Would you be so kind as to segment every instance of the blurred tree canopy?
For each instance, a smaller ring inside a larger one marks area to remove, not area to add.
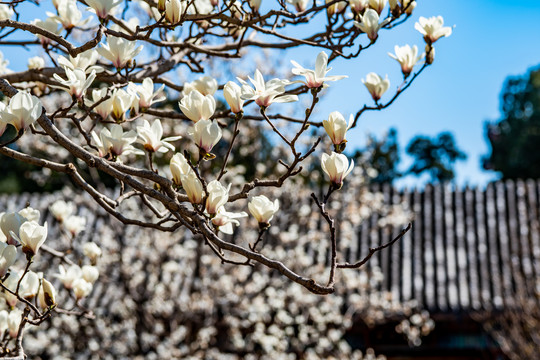
[[[414,162],[410,168],[405,173],[410,174],[419,175],[425,172],[430,174],[432,181],[444,182],[452,180],[455,176],[454,167],[454,163],[458,160],[463,160],[467,158],[466,154],[459,149],[451,133],[445,132],[439,134],[435,139],[420,135],[412,139],[406,149],[407,154],[414,158]]]
[[[498,121],[484,124],[488,142],[491,146],[492,151],[482,159],[484,169],[501,172],[503,179],[532,178],[540,178],[540,68],[536,68],[521,76],[508,78],[505,84],[501,96],[503,117]]]

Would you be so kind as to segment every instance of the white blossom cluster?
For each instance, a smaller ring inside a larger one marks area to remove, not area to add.
[[[54,314],[51,320],[31,329],[25,336],[25,347],[27,354],[88,358],[92,356],[103,358],[135,357],[145,353],[144,358],[221,358],[240,359],[252,356],[265,359],[283,358],[336,359],[376,359],[370,350],[364,355],[344,341],[344,336],[354,321],[361,321],[370,327],[395,319],[403,319],[398,328],[413,345],[432,328],[432,321],[426,312],[418,312],[414,302],[402,303],[393,299],[391,294],[378,290],[385,277],[376,265],[364,270],[339,273],[340,286],[335,294],[323,297],[312,294],[261,266],[252,267],[223,264],[208,248],[202,247],[201,239],[185,231],[153,237],[151,232],[108,225],[109,219],[97,209],[85,209],[81,198],[70,196],[74,201],[57,200],[49,206],[48,217],[53,225],[47,241],[50,247],[62,249],[72,236],[62,230],[66,220],[76,212],[88,219],[87,230],[74,239],[73,249],[89,263],[80,267],[49,256],[42,260],[59,269],[51,280],[58,292],[59,308],[69,308],[77,302],[83,308],[91,309],[95,319],[77,318],[71,315]],[[308,270],[307,275],[316,279],[324,276],[327,248],[321,242],[325,235],[324,230],[317,230],[318,217],[308,209],[309,203],[295,204],[285,197],[278,200],[287,211],[276,212],[261,252],[289,263],[293,270]],[[354,227],[350,221],[343,221],[343,247],[350,247],[356,240]],[[237,242],[256,237],[255,231],[243,225],[233,239]],[[345,218],[360,213],[354,202],[338,199],[347,203]],[[285,189],[297,193],[303,191],[298,186],[290,185]],[[127,208],[124,213],[138,212],[138,208]],[[352,182],[347,190],[353,191],[352,186],[363,186]],[[381,199],[380,209],[384,212],[385,201]],[[420,333],[410,328],[422,328]],[[85,288],[83,283],[94,283]],[[90,268],[96,268],[93,276]]]
[[[387,205],[381,195],[366,188],[370,164],[356,164],[345,153],[348,131],[355,126],[364,111],[381,110],[390,105],[434,59],[434,43],[452,32],[441,17],[420,18],[415,25],[426,46],[423,54],[416,45],[396,46],[390,56],[400,64],[403,82],[389,97],[390,79],[370,71],[362,81],[372,100],[347,118],[338,110],[323,115],[316,112],[329,84],[348,78],[328,66],[337,58],[354,59],[379,39],[383,29],[392,29],[411,16],[416,0],[355,0],[312,4],[304,0],[293,0],[271,4],[256,0],[163,0],[153,1],[85,0],[52,0],[49,12],[30,22],[21,8],[41,2],[6,2],[0,5],[0,37],[4,46],[24,46],[32,49],[26,70],[14,73],[0,51],[0,154],[45,169],[33,178],[42,184],[51,172],[62,172],[123,224],[86,233],[96,210],[84,214],[72,199],[47,204],[47,222],[39,222],[40,213],[30,208],[9,210],[1,215],[2,233],[0,267],[4,296],[11,312],[0,312],[0,329],[11,331],[9,345],[20,359],[25,356],[12,324],[34,324],[46,329],[24,336],[27,351],[49,357],[144,358],[285,358],[374,358],[372,351],[363,356],[342,340],[355,315],[371,326],[393,315],[412,316],[411,304],[400,304],[386,294],[370,291],[382,277],[375,265],[365,271],[340,272],[347,250],[358,246],[357,230],[360,222],[377,213],[378,225],[394,231],[411,217],[405,206]],[[299,45],[317,49],[313,65],[305,67],[282,51]],[[276,51],[286,75],[279,74],[265,53]],[[228,60],[244,59],[242,70],[222,71]],[[400,328],[407,337],[418,336],[412,325]],[[124,227],[131,224],[156,230],[153,234]],[[38,296],[43,288],[43,300],[33,307],[29,301]],[[111,180],[120,191],[113,193],[104,187]],[[319,20],[326,22],[324,27],[303,27]],[[295,39],[297,29],[314,34]],[[50,224],[54,224],[55,237],[48,236]]]

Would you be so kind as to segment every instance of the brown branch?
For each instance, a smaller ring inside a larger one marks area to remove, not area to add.
[[[375,248],[370,248],[367,256],[361,260],[360,260],[353,264],[345,263],[337,264],[337,268],[359,268],[365,264],[375,253],[393,245],[396,242],[402,238],[412,227],[412,223],[409,223],[407,227],[402,230],[394,239],[387,243],[382,245]]]

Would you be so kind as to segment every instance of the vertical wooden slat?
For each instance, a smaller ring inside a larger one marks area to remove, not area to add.
[[[490,287],[490,282],[489,263],[487,241],[486,215],[484,197],[485,199],[485,192],[477,188],[474,192],[474,209],[476,226],[475,239],[476,256],[478,265],[479,291],[479,299],[483,308],[491,309],[491,299],[492,293]]]
[[[485,234],[484,239],[480,238],[485,249],[482,260],[484,265],[481,276],[486,279],[485,286],[482,290],[482,299],[485,305],[490,306],[494,303],[498,305],[502,302],[502,298],[499,273],[497,265],[496,251],[493,252],[494,245],[497,240],[497,230],[496,211],[495,192],[493,183],[489,183],[484,194],[484,199],[483,203],[478,203],[479,210],[484,213],[484,218]]]
[[[540,279],[540,197],[537,189],[540,188],[540,180],[535,181],[530,179],[526,184],[527,192],[527,212],[529,216],[530,232],[530,247],[533,274],[533,278]]]
[[[446,249],[444,229],[445,225],[445,220],[443,204],[443,187],[440,185],[434,186],[433,199],[433,225],[434,246],[436,279],[436,295],[438,307],[445,312],[448,308],[447,274],[446,259],[447,254]]]
[[[472,285],[470,281],[470,271],[468,257],[468,248],[466,240],[466,233],[465,204],[464,200],[465,194],[470,190],[467,188],[463,191],[456,188],[453,194],[453,206],[455,223],[454,226],[455,231],[454,231],[456,250],[456,261],[458,272],[458,285],[460,309],[467,308],[471,305],[471,295],[470,288]]]
[[[418,189],[415,189],[412,195],[412,207],[415,217],[412,229],[413,247],[412,259],[413,261],[412,296],[423,306],[427,306],[425,294],[425,287],[426,281],[425,272],[426,264],[424,256],[425,249],[424,246],[424,210],[423,201],[424,193],[419,191]]]
[[[446,285],[448,304],[450,308],[455,311],[459,309],[459,290],[457,282],[458,276],[458,269],[456,255],[457,252],[455,240],[455,221],[453,207],[453,196],[457,190],[447,187],[443,187],[443,205],[444,219],[445,233],[444,233],[446,249],[445,255],[446,265],[446,275],[447,287]]]
[[[500,277],[500,282],[502,297],[502,302],[494,301],[495,306],[501,307],[503,303],[506,305],[512,305],[513,286],[512,273],[512,268],[511,255],[512,257],[511,241],[514,237],[511,230],[516,227],[515,214],[514,188],[512,181],[505,182],[496,182],[497,222],[497,241],[492,245],[497,248],[498,266]]]
[[[414,263],[414,255],[413,251],[414,247],[414,219],[413,221],[413,227],[407,235],[400,242],[400,253],[401,261],[400,268],[402,269],[400,278],[401,280],[401,297],[402,301],[409,301],[413,295],[413,285],[415,272]],[[413,192],[409,190],[405,190],[403,193],[402,199],[407,202],[410,211],[414,212],[414,203]]]
[[[432,203],[433,197],[433,186],[428,184],[425,188],[423,202],[423,239],[423,248],[424,268],[423,268],[425,279],[424,278],[425,299],[428,309],[436,309],[437,305],[436,292],[436,272],[435,253],[433,241],[434,237],[433,221],[434,217],[434,212]]]

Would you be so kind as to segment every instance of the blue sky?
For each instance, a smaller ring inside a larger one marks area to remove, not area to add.
[[[495,173],[482,171],[479,158],[489,150],[484,135],[483,125],[486,120],[494,120],[500,117],[499,97],[505,80],[508,76],[524,74],[530,67],[540,64],[540,47],[537,42],[540,31],[540,1],[436,0],[420,1],[410,21],[402,25],[398,30],[381,32],[379,42],[354,64],[334,65],[334,69],[340,69],[336,73],[345,73],[351,76],[342,83],[349,83],[344,90],[337,86],[328,96],[332,105],[339,108],[345,113],[354,111],[355,107],[351,104],[350,91],[357,91],[359,102],[369,102],[369,96],[359,81],[370,71],[389,74],[393,88],[400,83],[399,67],[395,61],[384,54],[393,50],[394,45],[415,44],[423,46],[421,35],[413,27],[419,16],[443,15],[446,25],[455,25],[452,36],[438,40],[436,44],[436,60],[398,100],[387,111],[366,113],[359,125],[348,138],[351,145],[362,145],[365,132],[383,133],[391,127],[397,127],[401,149],[418,133],[434,136],[440,132],[449,130],[454,134],[460,148],[468,154],[468,160],[457,164],[457,184],[483,185],[497,177]],[[397,184],[413,186],[426,179],[408,178]],[[403,157],[402,169],[411,161]]]
[[[365,140],[365,133],[372,132],[379,136],[392,127],[397,128],[402,152],[407,144],[417,134],[434,136],[443,131],[452,131],[459,147],[468,154],[468,160],[457,164],[457,184],[483,185],[489,181],[497,178],[495,173],[482,171],[479,158],[489,151],[484,136],[483,124],[487,120],[494,120],[500,117],[499,96],[507,76],[524,74],[530,67],[540,64],[540,47],[537,40],[540,29],[540,2],[532,0],[504,1],[494,0],[419,0],[411,20],[392,31],[382,31],[376,44],[356,60],[334,62],[332,74],[348,74],[349,78],[333,84],[318,108],[321,115],[337,109],[345,114],[354,112],[365,103],[371,104],[371,100],[360,80],[371,71],[389,75],[393,90],[401,81],[401,73],[396,61],[387,56],[387,52],[393,52],[394,45],[415,44],[423,48],[424,44],[421,36],[414,28],[414,24],[420,16],[443,15],[446,25],[455,26],[451,37],[440,39],[436,44],[436,62],[386,111],[365,113],[357,127],[348,136],[350,148],[362,146]],[[10,68],[16,70],[25,67],[28,54],[21,49],[7,49],[2,50],[11,62]],[[312,64],[319,50],[302,48],[303,59],[293,57],[299,52],[291,51],[290,56],[305,65]],[[398,185],[414,186],[427,180],[410,177],[398,182]],[[44,14],[37,14],[35,6],[31,6],[31,18],[38,17],[44,18]],[[410,162],[403,152],[401,168],[405,169]]]

